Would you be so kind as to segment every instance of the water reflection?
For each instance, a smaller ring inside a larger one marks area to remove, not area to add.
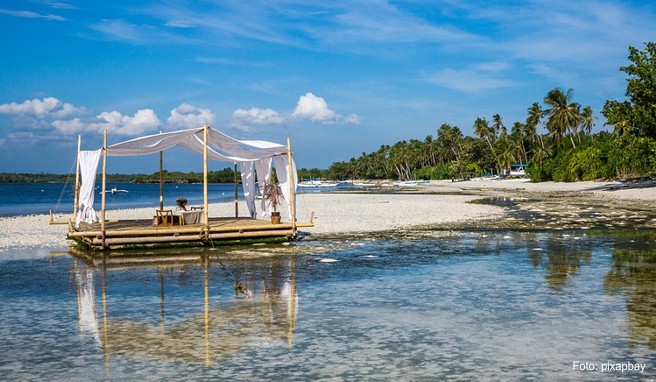
[[[626,321],[629,332],[629,345],[634,346],[641,344],[645,344],[652,348],[656,348],[656,246],[656,233],[652,231],[638,231],[625,238],[624,242],[620,244],[613,250],[611,267],[604,279],[604,290],[610,294],[625,294],[627,317]]]
[[[529,259],[534,268],[542,268],[546,269],[545,280],[548,286],[555,290],[560,290],[567,286],[578,273],[582,264],[587,265],[592,263],[594,243],[588,240],[581,240],[581,233],[565,234],[550,234],[548,239],[541,237],[545,234],[537,234],[534,239],[535,247],[527,249],[529,255]]]
[[[242,351],[254,343],[281,344],[292,349],[295,320],[298,313],[298,300],[296,286],[296,256],[284,256],[264,261],[237,259],[223,259],[219,256],[203,255],[194,262],[181,265],[164,265],[155,263],[126,265],[113,263],[108,259],[95,266],[79,259],[75,261],[73,270],[77,294],[79,329],[82,334],[91,336],[104,355],[106,369],[114,357],[165,362],[180,362],[210,366],[222,358]],[[96,296],[98,286],[101,294],[100,309]],[[159,283],[153,283],[155,277],[159,279]]]

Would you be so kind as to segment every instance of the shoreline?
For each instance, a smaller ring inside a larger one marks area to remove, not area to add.
[[[297,195],[297,221],[307,222],[314,211],[316,227],[301,229],[312,237],[319,237],[400,231],[493,228],[515,228],[552,229],[635,226],[656,229],[656,187],[627,188],[610,191],[608,187],[618,184],[613,182],[535,183],[522,179],[496,180],[475,179],[461,182],[435,181],[415,187],[401,188],[372,192],[301,193]],[[65,238],[67,225],[49,225],[49,214],[0,217],[0,254],[11,249],[53,247],[67,248],[70,242]],[[155,207],[112,210],[106,212],[106,219],[143,219],[153,215]],[[234,202],[209,204],[210,216],[234,216]],[[511,201],[514,208],[509,208],[507,203],[471,203],[478,200],[496,198]],[[239,202],[239,216],[247,216],[246,205]],[[68,220],[71,215],[57,215],[56,220]],[[283,211],[283,221],[288,220]]]

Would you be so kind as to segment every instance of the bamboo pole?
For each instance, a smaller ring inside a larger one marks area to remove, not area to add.
[[[76,159],[76,174],[74,192],[74,203],[73,216],[73,220],[76,221],[78,212],[79,194],[80,185],[79,183],[80,169],[80,165],[79,156],[81,149],[81,135],[78,135],[78,139]]]
[[[209,231],[209,222],[208,199],[208,128],[209,128],[206,124],[204,127],[204,140],[203,163],[203,182],[204,204],[204,209],[203,207],[204,215],[204,221],[206,232]]]
[[[290,199],[291,219],[292,229],[295,233],[296,229],[296,222],[295,199],[295,189],[292,165],[292,158],[290,138],[287,136],[287,147],[288,169],[288,181],[290,190]]]
[[[104,248],[104,244],[106,236],[105,218],[106,212],[106,173],[107,151],[107,130],[104,130],[103,137],[103,156],[102,179],[102,185],[101,208],[101,234]]]
[[[160,151],[159,154],[159,195],[160,207],[160,211],[163,211],[164,206],[163,195],[163,151]],[[162,132],[160,129],[160,134],[162,134]]]
[[[193,228],[182,228],[154,229],[140,230],[118,231],[106,231],[106,237],[132,237],[158,235],[163,236],[193,234],[202,235],[201,227],[195,227]],[[259,231],[266,231],[280,229],[292,229],[292,224],[268,224],[258,225],[210,228],[209,233],[232,232]],[[67,237],[97,237],[101,235],[101,231],[88,231],[86,232],[70,232]],[[314,223],[297,223],[293,227],[314,227]]]
[[[235,204],[235,217],[238,217],[238,193],[237,166],[237,162],[234,162],[234,194],[235,200],[234,198]]]
[[[209,254],[204,259],[205,263],[204,264],[204,329],[205,351],[205,366],[211,366],[210,331],[210,318],[209,311],[210,313],[209,298]]]
[[[155,236],[133,237],[125,237],[109,238],[105,240],[95,238],[91,241],[94,246],[99,245],[107,245],[111,246],[115,245],[132,244],[180,243],[183,242],[200,242],[204,240],[203,236],[193,235],[181,235],[177,236]],[[216,233],[206,234],[209,239],[228,239],[251,238],[258,238],[294,235],[294,231],[287,229],[280,229],[278,230],[271,230],[260,232],[236,232]]]

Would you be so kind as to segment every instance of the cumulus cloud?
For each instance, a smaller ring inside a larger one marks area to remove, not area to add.
[[[243,130],[247,129],[248,125],[276,125],[294,122],[295,121],[308,121],[326,124],[342,123],[345,124],[358,124],[362,121],[359,116],[352,114],[345,116],[337,113],[330,109],[325,99],[309,92],[304,95],[300,96],[295,109],[290,113],[281,113],[272,109],[263,109],[254,107],[248,110],[242,109],[237,109],[233,114],[234,122],[234,126]]]
[[[270,109],[252,108],[248,110],[241,109],[237,109],[233,114],[234,119],[238,120],[245,124],[256,124],[260,125],[269,124],[282,124],[286,122],[285,117],[280,115],[277,111]]]
[[[106,129],[110,134],[130,136],[139,135],[147,133],[156,132],[160,122],[154,111],[150,109],[140,109],[132,116],[124,115],[117,111],[107,112],[103,112],[90,121],[84,121],[79,118],[75,118],[70,120],[57,120],[51,124],[60,132],[66,134],[89,132],[95,132],[99,133]]]
[[[171,110],[169,118],[166,120],[169,126],[175,129],[183,129],[200,127],[206,125],[212,125],[215,119],[214,113],[210,109],[202,108],[198,108],[192,105],[183,102],[181,105]]]
[[[308,119],[314,121],[323,122],[332,121],[335,119],[336,113],[328,108],[327,102],[321,97],[316,96],[311,93],[307,93],[300,97],[296,107],[291,117],[302,119]]]
[[[21,103],[10,103],[0,104],[0,114],[12,115],[12,125],[16,128],[41,129],[48,129],[53,120],[68,118],[83,114],[87,111],[83,108],[78,108],[69,103],[65,103],[54,97],[46,97],[42,99],[37,99],[27,100]]]
[[[19,115],[28,115],[43,119],[46,118],[66,118],[84,112],[84,108],[75,108],[72,104],[63,102],[54,97],[46,97],[42,99],[27,100],[20,104],[15,102],[0,105],[0,114]]]

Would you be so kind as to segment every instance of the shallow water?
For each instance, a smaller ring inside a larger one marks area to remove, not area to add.
[[[390,238],[301,241],[294,245],[224,248],[190,253],[185,264],[127,264],[112,260],[94,265],[69,255],[37,256],[0,256],[0,271],[0,379],[13,380],[357,380],[656,380],[656,232],[647,230],[579,231],[549,232],[478,232],[449,236],[396,239]],[[645,371],[600,371],[607,362],[645,364]],[[573,370],[575,362],[597,366],[597,371]]]

